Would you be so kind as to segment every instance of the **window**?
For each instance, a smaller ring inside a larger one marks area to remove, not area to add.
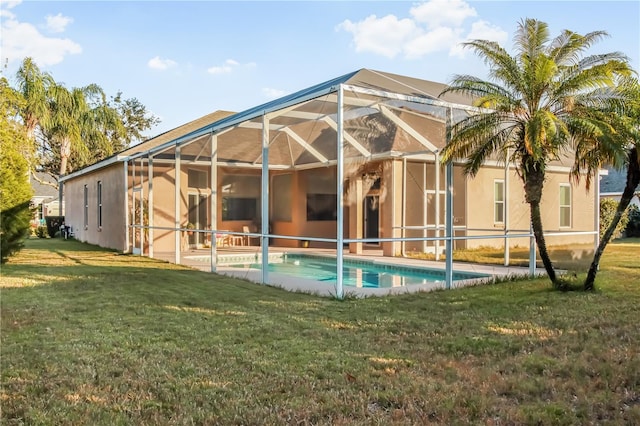
[[[86,230],[88,227],[88,208],[89,210],[88,201],[88,187],[85,183],[84,188],[84,226]]]
[[[331,169],[327,170],[310,171],[306,176],[307,195],[306,199],[307,203],[306,207],[307,217],[307,221],[337,221],[337,216],[336,175],[334,170]]]
[[[307,194],[307,221],[337,221],[337,198],[335,194]]]
[[[571,188],[569,184],[561,184],[560,187],[560,227],[571,227]]]
[[[207,181],[207,172],[199,170],[188,169],[188,188],[208,189],[209,185]]]
[[[228,221],[233,220],[252,220],[258,218],[258,200],[254,198],[245,198],[223,197],[222,204],[222,220]]]
[[[222,185],[221,189],[222,195],[222,221],[243,220],[253,220],[258,218],[260,210],[261,177],[256,175],[225,175],[222,179]]]
[[[102,182],[98,180],[97,185],[97,225],[100,230],[102,227]]]
[[[504,223],[505,205],[504,180],[494,180],[494,223],[499,224]]]

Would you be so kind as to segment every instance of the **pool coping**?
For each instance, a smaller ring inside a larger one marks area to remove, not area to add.
[[[498,279],[509,277],[529,277],[529,269],[525,267],[508,267],[497,265],[485,265],[462,262],[454,262],[454,271],[488,275],[484,277],[459,280],[453,282],[450,289],[493,283]],[[263,284],[291,291],[300,292],[327,297],[336,297],[336,287],[335,282],[319,281],[269,271],[269,284]],[[413,284],[408,286],[375,288],[365,287],[343,286],[344,297],[364,297],[393,295],[432,291],[446,288],[446,282],[435,282],[426,284]],[[393,267],[401,267],[415,269],[426,269],[444,271],[445,267],[443,262],[430,261],[405,257],[361,256],[346,253],[343,258],[350,261]],[[216,269],[216,273],[250,281],[261,285],[262,273],[260,269],[243,269],[231,268],[223,264],[219,264]],[[270,251],[269,257],[288,255],[300,255],[310,257],[336,258],[335,253],[312,253],[295,250]],[[257,259],[261,259],[261,253],[257,253],[251,256]],[[544,275],[542,271],[536,270],[536,276]],[[222,255],[229,258],[235,255]],[[201,266],[195,266],[199,269],[206,269]]]

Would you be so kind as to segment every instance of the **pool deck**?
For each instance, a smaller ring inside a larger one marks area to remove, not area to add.
[[[484,278],[454,281],[451,288],[457,288],[476,285],[491,282],[496,278],[512,276],[528,276],[530,270],[525,267],[506,267],[498,265],[487,265],[459,262],[453,262],[454,271],[459,271],[490,275],[492,277]],[[269,285],[287,290],[332,297],[336,295],[335,283],[323,282],[276,273],[269,271]],[[365,260],[369,262],[416,268],[428,268],[445,271],[445,261],[433,261],[416,259],[404,257],[386,257],[382,255],[382,250],[364,250],[362,255],[354,255],[345,250],[343,259],[360,260]],[[345,297],[358,297],[381,296],[431,291],[445,288],[445,282],[381,288],[369,288],[350,286],[343,287]],[[210,254],[210,249],[194,249],[181,253],[181,264],[203,271],[211,272],[211,264],[207,261],[202,260]],[[268,255],[291,254],[317,255],[332,258],[336,258],[335,249],[299,248],[284,248],[270,247]],[[262,278],[261,270],[232,268],[224,265],[218,265],[216,272],[223,275],[233,276],[238,278],[260,283]],[[255,247],[244,247],[222,248],[217,250],[219,257],[232,257],[244,255],[261,255],[261,248]],[[175,253],[156,253],[155,258],[173,262],[175,258]],[[535,275],[543,275],[543,270],[537,269]]]

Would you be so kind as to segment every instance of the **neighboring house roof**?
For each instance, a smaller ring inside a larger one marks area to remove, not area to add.
[[[441,101],[469,108],[472,103],[471,98],[460,94],[448,93],[440,97],[442,90],[446,88],[445,84],[389,73],[366,69],[361,69],[235,114],[227,111],[219,111],[200,118],[128,149],[114,156],[63,177],[61,182],[144,153],[156,154],[165,148],[186,141],[192,141],[216,132],[254,121],[256,126],[263,115],[292,108],[326,95],[334,95],[339,85],[358,88],[367,92],[358,94],[365,103],[368,96],[378,96],[381,92],[409,97],[428,99],[435,102]],[[299,130],[306,132],[308,144],[306,149],[300,144],[290,141],[286,134],[279,140],[271,143],[269,160],[286,167],[316,163],[323,154],[316,155],[320,150],[328,159],[335,150],[335,136],[331,136],[326,123],[318,123],[317,119],[303,119],[300,115],[330,115],[320,101],[320,106],[310,105],[310,110],[300,113],[298,117],[280,117],[284,127],[297,126]],[[255,128],[240,127],[234,130],[232,143],[218,149],[219,161],[257,163],[261,155],[261,143],[255,143]],[[366,148],[373,154],[377,153],[407,150],[407,137],[400,137],[400,132],[379,133],[377,138],[370,139]],[[444,144],[444,120],[432,118],[432,125],[423,124],[417,128],[440,149]],[[388,123],[381,124],[363,114],[355,118],[355,131],[383,127],[390,128],[387,117],[380,118]],[[403,101],[399,100],[395,113],[408,122],[415,121],[415,116],[403,111]],[[313,146],[317,153],[309,153],[308,145]],[[201,149],[202,144],[192,144],[193,149]],[[415,146],[416,141],[409,141]]]
[[[30,183],[33,190],[33,197],[42,199],[53,198],[58,198],[58,189],[51,185],[45,184],[39,181],[57,184],[56,179],[47,173],[41,172],[33,172],[35,178],[30,173]]]
[[[626,185],[626,170],[618,170],[614,168],[607,168],[608,174],[603,176],[600,180],[600,193],[622,193]]]

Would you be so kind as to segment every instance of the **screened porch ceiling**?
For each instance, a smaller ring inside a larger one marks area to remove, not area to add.
[[[337,86],[343,84],[343,110],[344,158],[346,162],[364,162],[393,157],[432,155],[443,148],[446,142],[447,109],[452,106],[452,120],[459,120],[473,110],[469,98],[450,94],[438,97],[446,85],[377,71],[363,69],[284,97],[272,102],[223,118],[163,144],[132,155],[129,159],[146,158],[151,154],[155,160],[174,161],[176,146],[180,146],[180,157],[182,162],[210,164],[212,149],[217,150],[217,164],[235,167],[262,168],[263,122],[268,123],[268,161],[270,169],[296,169],[320,167],[335,164],[337,157],[338,101]],[[213,134],[216,144],[211,144]]]

